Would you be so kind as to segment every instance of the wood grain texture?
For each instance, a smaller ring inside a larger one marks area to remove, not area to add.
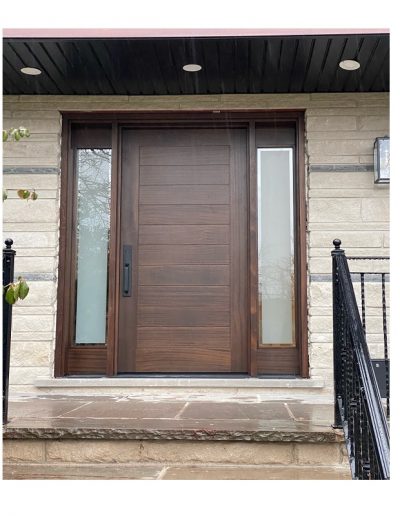
[[[161,166],[153,165],[141,166],[140,175],[140,185],[187,185],[218,184],[220,185],[229,184],[229,165],[197,165],[189,164],[187,165],[167,165]]]
[[[228,245],[166,245],[141,245],[139,248],[139,265],[183,264],[201,265],[210,264],[229,264],[230,250]]]
[[[150,343],[155,342],[161,347],[167,349],[172,346],[183,348],[186,347],[192,348],[213,349],[225,351],[230,351],[230,329],[228,326],[224,327],[213,327],[206,326],[202,327],[180,327],[176,328],[166,327],[138,327],[138,341],[145,347]]]
[[[139,208],[139,217],[141,225],[172,225],[176,224],[199,225],[209,225],[207,224],[217,225],[221,224],[224,225],[229,224],[230,218],[230,213],[229,204],[221,205],[212,205],[206,204],[202,205],[196,204],[193,205],[181,204],[179,205],[141,205]]]
[[[157,146],[140,146],[140,165],[180,166],[183,165],[214,165],[229,164],[229,153],[230,147],[227,145],[220,146],[216,145],[202,145],[198,142],[197,144],[189,146],[180,145],[177,141],[175,146],[167,146],[166,144]]]
[[[156,205],[160,204],[164,205],[175,204],[179,205],[186,204],[218,204],[229,204],[229,185],[156,185],[154,186],[141,186],[140,191],[140,204],[145,204]]]
[[[123,189],[122,212],[126,218],[120,242],[133,245],[135,257],[137,299],[122,297],[121,304],[125,306],[120,323],[123,336],[120,340],[121,357],[119,364],[121,372],[245,372],[247,368],[247,197],[246,131],[238,129],[232,130],[188,129],[181,131],[174,129],[126,131],[123,154]],[[223,349],[221,349],[221,336],[214,328],[223,333]],[[125,318],[130,318],[126,327]]]
[[[181,307],[176,308],[172,307],[166,307],[140,306],[138,312],[138,326],[172,326],[176,327],[209,326],[229,326],[230,322],[230,311],[219,311],[210,308],[196,307],[193,308]]]
[[[182,307],[205,307],[215,310],[223,310],[228,306],[229,300],[230,290],[229,286],[139,286],[138,296],[141,300],[141,307],[148,306],[156,307],[167,306],[175,308]]]
[[[167,265],[153,266],[148,265],[144,266],[140,266],[138,278],[139,285],[230,285],[230,280],[229,267],[225,265]]]
[[[229,225],[142,225],[139,229],[139,245],[146,244],[199,244],[203,245],[220,244],[230,244],[230,238]]]

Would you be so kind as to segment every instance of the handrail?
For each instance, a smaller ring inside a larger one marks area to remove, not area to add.
[[[344,430],[353,479],[390,479],[389,455],[390,451],[388,425],[385,417],[377,383],[375,377],[355,296],[350,273],[344,250],[340,249],[341,241],[336,238],[333,242],[335,248],[332,252],[333,308],[334,373],[335,387],[335,426]]]
[[[3,291],[3,370],[2,368],[3,378],[2,384],[3,390],[3,425],[7,423],[8,419],[8,402],[9,380],[10,358],[11,329],[12,321],[12,306],[5,299],[5,294]],[[14,260],[16,252],[12,248],[13,240],[8,238],[5,242],[7,248],[3,248],[3,287],[13,282],[14,274]]]

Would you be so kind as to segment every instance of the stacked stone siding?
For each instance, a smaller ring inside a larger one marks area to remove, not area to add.
[[[310,374],[312,378],[325,378],[327,393],[332,387],[332,331],[331,316],[330,253],[333,238],[341,238],[345,249],[352,255],[389,255],[389,186],[374,185],[373,170],[373,145],[376,137],[389,134],[389,96],[385,93],[337,94],[235,95],[169,96],[152,97],[102,96],[4,96],[4,128],[26,126],[32,133],[28,140],[3,144],[4,185],[9,191],[9,198],[4,204],[4,237],[12,237],[17,251],[16,274],[22,273],[29,281],[32,290],[27,299],[14,307],[10,384],[13,390],[24,392],[34,391],[34,381],[39,377],[49,378],[53,377],[54,359],[59,226],[61,119],[61,111],[125,111],[148,110],[305,109],[306,133],[305,139],[307,210],[309,333]],[[375,321],[369,331],[380,332],[377,285],[371,284],[370,309]],[[16,198],[15,188],[36,188],[39,200],[26,202]]]

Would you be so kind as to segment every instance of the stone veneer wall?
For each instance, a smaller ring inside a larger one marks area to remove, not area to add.
[[[49,378],[53,377],[58,254],[61,121],[60,111],[122,111],[169,109],[306,109],[306,160],[308,240],[309,351],[311,378],[324,378],[327,392],[332,388],[331,259],[332,238],[341,237],[345,249],[354,255],[389,255],[389,187],[374,185],[373,172],[373,144],[375,138],[389,133],[389,97],[387,93],[344,94],[224,95],[142,97],[112,96],[4,96],[4,128],[25,125],[31,132],[30,139],[4,144],[4,187],[10,189],[9,198],[4,204],[4,238],[12,237],[17,251],[16,274],[22,273],[29,281],[31,290],[27,300],[14,306],[10,383],[12,391],[34,392],[34,381],[39,377]],[[379,313],[379,283],[367,284],[370,302],[371,325],[369,331],[377,334],[381,331]],[[16,199],[15,188],[36,188],[40,197],[35,203]],[[378,335],[372,335],[370,340],[377,348]]]

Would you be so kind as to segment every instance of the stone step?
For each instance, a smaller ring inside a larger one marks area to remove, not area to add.
[[[272,441],[257,442],[253,441],[200,440],[174,440],[102,439],[4,439],[3,444],[3,459],[5,463],[67,463],[98,464],[161,463],[181,465],[211,463],[215,464],[290,465],[336,466],[348,464],[345,448],[343,442],[299,442],[295,440],[282,442]]]
[[[28,479],[97,480],[125,479],[138,480],[288,480],[344,480],[351,479],[349,470],[347,466],[289,465],[263,465],[243,464],[239,465],[225,464],[188,464],[182,465],[159,463],[146,464],[142,463],[118,464],[70,464],[58,463],[36,464],[23,463],[25,464],[5,464],[3,470],[3,479],[8,480]]]
[[[95,378],[38,378],[35,382],[35,395],[54,395],[129,396],[145,399],[154,398],[169,400],[189,399],[196,400],[211,399],[234,400],[258,397],[262,400],[270,400],[308,398],[316,402],[329,402],[332,398],[332,391],[327,387],[324,378],[270,378],[238,377],[188,377],[153,377],[127,378],[111,378],[107,377]]]

